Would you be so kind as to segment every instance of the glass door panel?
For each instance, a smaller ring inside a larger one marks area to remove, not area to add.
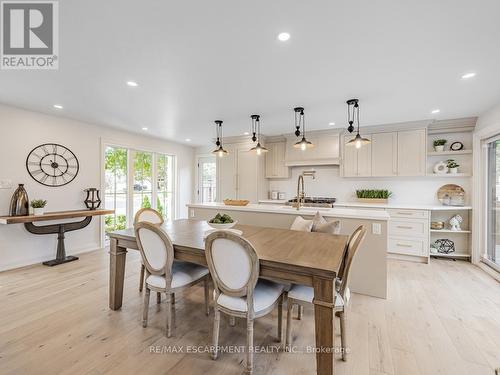
[[[152,208],[152,167],[153,157],[152,153],[137,151],[132,151],[133,173],[133,216],[140,208]]]
[[[496,140],[488,143],[488,151],[487,176],[488,180],[487,225],[487,247],[486,258],[490,261],[500,266],[500,140]]]
[[[105,152],[105,186],[104,207],[107,209],[115,209],[115,214],[105,216],[105,229],[106,233],[116,230],[125,229],[126,225],[127,205],[128,196],[127,191],[127,149],[116,147],[106,147]]]
[[[199,202],[203,203],[210,202],[215,202],[216,198],[216,161],[215,157],[200,157],[198,161],[198,198]]]
[[[159,154],[157,156],[156,174],[157,184],[157,195],[156,208],[166,220],[173,220],[174,216],[174,193],[173,195],[174,187],[174,156]]]

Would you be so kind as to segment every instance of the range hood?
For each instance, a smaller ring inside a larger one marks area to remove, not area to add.
[[[316,134],[312,135],[311,132],[308,138],[314,145],[314,147],[303,151],[303,150],[292,147],[297,141],[296,137],[288,136],[286,142],[285,165],[290,167],[297,166],[301,166],[340,165],[339,150],[339,134]]]

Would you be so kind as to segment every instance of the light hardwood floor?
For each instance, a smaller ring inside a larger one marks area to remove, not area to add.
[[[164,335],[164,304],[156,305],[152,296],[148,328],[141,327],[141,307],[142,295],[138,290],[140,264],[137,252],[130,251],[127,262],[123,310],[114,312],[108,309],[108,254],[104,249],[80,256],[79,261],[52,268],[37,266],[0,273],[0,374],[101,374],[105,373],[128,374],[239,374],[243,372],[244,353],[234,354],[222,353],[217,361],[212,361],[207,353],[153,354],[151,350],[162,350],[166,347],[186,350],[189,345],[209,346],[213,315],[207,318],[203,312],[203,287],[194,287],[185,294],[176,296],[177,335],[168,340]],[[369,375],[430,375],[439,374],[462,375],[493,375],[495,367],[500,367],[500,284],[476,267],[464,262],[434,260],[428,265],[389,260],[389,298],[384,300],[358,295],[352,296],[348,325],[351,353],[347,364],[337,359],[336,374]],[[276,353],[255,354],[255,374],[313,374],[315,367],[314,354]],[[302,351],[314,345],[312,308],[306,308],[303,321],[293,320],[292,344]],[[255,323],[255,345],[276,347],[276,311]],[[232,328],[224,318],[221,323],[220,345],[245,345],[246,324],[241,320]]]

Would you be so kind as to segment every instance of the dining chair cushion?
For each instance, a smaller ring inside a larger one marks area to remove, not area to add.
[[[213,241],[212,248],[212,260],[218,277],[223,284],[232,289],[239,289],[245,286],[248,282],[251,276],[251,261],[247,252],[242,246],[234,241],[224,238],[218,238]]]
[[[270,307],[276,302],[283,292],[284,288],[282,284],[277,283],[266,280],[261,280],[259,279],[254,290],[253,297],[254,312],[258,313]],[[248,309],[246,297],[234,297],[223,294],[220,294],[217,300],[217,304],[230,310],[242,312],[246,312]]]
[[[293,285],[291,289],[288,293],[288,298],[289,298],[308,303],[313,303],[314,295],[314,289],[311,287],[300,285]],[[344,306],[344,301],[340,294],[337,291],[335,301],[335,308],[339,308]]]
[[[147,228],[140,228],[138,232],[139,232],[140,240],[145,256],[148,262],[153,268],[158,270],[163,268],[165,264],[167,257],[167,250],[164,242],[160,236],[153,231]]]
[[[176,288],[184,286],[196,281],[206,276],[209,272],[207,268],[205,267],[190,263],[184,262],[174,262],[172,268],[172,277],[171,288]],[[147,277],[146,282],[149,285],[158,288],[166,288],[166,281],[164,276],[151,275]]]
[[[340,232],[340,221],[338,220],[332,220],[332,221],[321,223],[314,225],[313,224],[312,232],[326,233],[331,234],[339,234]]]
[[[308,220],[304,219],[300,216],[297,216],[292,224],[290,228],[292,230],[299,231],[303,231],[310,232],[312,228],[313,224],[313,220]]]

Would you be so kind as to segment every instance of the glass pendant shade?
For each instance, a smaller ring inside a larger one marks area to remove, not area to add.
[[[258,143],[257,144],[256,146],[251,148],[250,151],[250,152],[254,153],[258,155],[260,155],[269,151],[268,149],[260,145],[262,144]]]
[[[216,142],[216,148],[211,152],[214,154],[218,156],[218,157],[222,157],[228,154],[228,151],[223,148],[222,142],[223,138],[222,129],[222,125],[223,121],[219,120],[215,120],[216,128],[216,137],[217,135]]]
[[[347,142],[348,147],[349,146],[353,146],[359,149],[360,148],[364,145],[369,144],[371,141],[368,139],[363,137],[358,133],[355,137],[355,138]]]
[[[296,148],[303,150],[303,151],[314,147],[314,144],[311,142],[306,140],[304,136],[300,141],[294,144],[293,147]]]
[[[261,145],[260,142],[261,137],[260,128],[261,130],[260,123],[260,115],[251,115],[252,123],[252,131],[253,135],[251,139],[252,139],[253,142],[257,142],[257,144],[249,150],[251,152],[257,155],[261,155],[263,153],[268,152],[268,149]]]

